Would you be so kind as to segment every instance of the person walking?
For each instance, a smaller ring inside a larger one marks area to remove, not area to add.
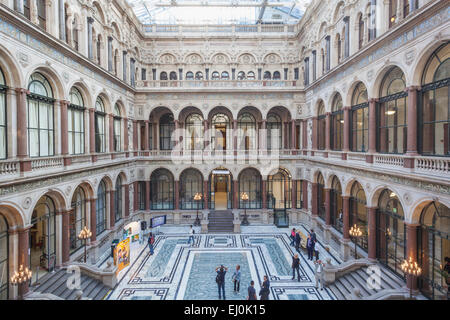
[[[155,239],[152,232],[149,233],[148,242],[149,249],[150,251],[150,255],[153,255],[154,251],[154,243]]]
[[[190,244],[192,240],[192,244],[194,244],[194,236],[193,236],[195,233],[194,229],[193,231],[193,227],[191,224],[189,232],[189,237],[188,244]]]
[[[270,288],[270,283],[268,279],[267,274],[266,276],[265,274],[263,283],[261,285],[261,289],[259,294],[261,298],[259,299],[262,300],[269,300]]]
[[[256,291],[254,287],[254,283],[253,279],[250,283],[250,286],[248,288],[248,293],[247,300],[257,300]]]
[[[224,301],[226,299],[225,294],[225,276],[228,269],[222,265],[221,266],[216,268],[215,270],[217,274],[216,277],[216,282],[218,286],[218,288],[219,300],[220,300],[222,296],[221,293],[223,293],[223,297]]]
[[[297,272],[298,282],[300,282],[300,274],[299,270],[300,266],[300,260],[298,254],[296,254],[291,258],[293,259],[292,263],[292,267],[293,273],[292,280],[296,279],[295,278],[295,271]]]
[[[317,241],[317,239],[316,234],[312,228],[310,231],[310,233],[311,237],[315,244]]]
[[[308,235],[307,244],[308,260],[313,260],[314,246],[315,246],[314,243],[310,233],[310,235]]]
[[[232,276],[232,279],[234,283],[234,293],[239,293],[240,287],[240,280],[241,276],[240,265],[237,265],[235,270]]]
[[[297,252],[300,252],[300,248],[301,240],[300,231],[299,231],[295,233],[295,248]]]
[[[318,283],[320,283],[320,290],[323,290],[323,273],[324,275],[323,269],[325,265],[325,264],[320,261],[322,260],[316,260],[318,261],[314,261],[315,267],[315,277],[316,283],[315,285],[318,290]]]
[[[296,233],[296,229],[294,227],[291,231],[291,236],[290,234],[291,241],[290,245],[293,246],[294,246],[295,242]]]

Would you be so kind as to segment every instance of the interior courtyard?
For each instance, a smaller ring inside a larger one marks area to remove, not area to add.
[[[0,300],[217,300],[216,267],[227,266],[225,293],[228,300],[246,300],[249,283],[253,280],[258,294],[266,275],[270,283],[269,300],[449,300],[450,271],[450,2],[443,0],[171,0],[0,0]],[[240,292],[236,292],[230,279],[237,265],[241,268]],[[308,259],[308,236],[316,237],[314,259]],[[292,258],[299,254],[299,275],[293,277]],[[318,259],[324,264],[319,287],[316,282]],[[297,248],[290,235],[294,227],[301,241]]]

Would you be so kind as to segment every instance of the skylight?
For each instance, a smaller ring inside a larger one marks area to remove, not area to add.
[[[144,24],[168,24],[172,25],[181,24],[254,24],[260,23],[269,24],[290,24],[297,23],[302,16],[311,0],[127,0],[138,18]]]

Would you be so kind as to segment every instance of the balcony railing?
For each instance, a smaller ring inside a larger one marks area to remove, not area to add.
[[[32,159],[31,162],[31,171],[34,171],[48,169],[63,168],[64,166],[63,158],[61,157],[45,157],[47,158],[42,158]]]
[[[415,160],[415,167],[418,172],[429,173],[450,173],[450,158],[428,157],[416,157]]]
[[[147,80],[149,81],[140,80],[136,82],[138,88],[161,88],[174,89],[211,88],[234,88],[232,89],[242,88],[246,89],[253,88],[261,88],[265,87],[272,88],[295,88],[300,86],[300,80]]]
[[[395,167],[400,168],[404,167],[404,156],[396,155],[392,155],[378,154],[374,156],[374,164],[379,164],[383,166]]]
[[[0,162],[0,176],[14,175],[15,174],[19,173],[19,161],[15,160],[11,161],[7,160],[1,161]]]

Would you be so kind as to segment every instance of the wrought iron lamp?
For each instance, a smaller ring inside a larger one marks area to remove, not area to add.
[[[92,232],[85,226],[80,232],[78,236],[79,239],[84,241],[84,263],[86,263],[87,251],[86,243],[88,238],[89,238],[92,236]]]
[[[249,225],[249,224],[246,213],[246,209],[249,198],[248,194],[246,192],[242,192],[241,195],[241,200],[244,201],[244,216],[243,220],[241,224],[245,226]]]
[[[415,260],[414,262],[411,256],[410,256],[408,260],[404,260],[401,266],[402,271],[407,275],[405,276],[409,276],[410,284],[410,298],[412,298],[412,293],[413,279],[420,276],[422,272],[422,270],[419,266]]]
[[[362,232],[360,228],[355,224],[354,227],[353,225],[349,231],[350,236],[354,239],[355,247],[355,261],[357,258],[357,242],[358,238],[362,236]]]
[[[10,281],[12,285],[22,285],[29,281],[31,279],[32,275],[32,271],[26,267],[22,264],[21,264],[18,271],[15,271],[15,272],[11,278]],[[19,289],[19,299],[23,300],[23,296],[21,291]]]
[[[201,193],[197,193],[194,195],[194,199],[197,203],[197,208],[196,219],[194,223],[195,226],[200,226],[200,220],[198,214],[199,202],[200,202],[202,198],[202,194]]]

